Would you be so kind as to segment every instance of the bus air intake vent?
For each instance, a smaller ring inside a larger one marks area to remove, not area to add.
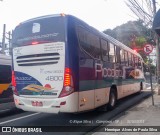
[[[42,54],[36,54],[28,55],[18,56],[16,59],[18,66],[35,66],[46,65],[57,64],[60,58],[60,54],[58,53],[46,53]]]

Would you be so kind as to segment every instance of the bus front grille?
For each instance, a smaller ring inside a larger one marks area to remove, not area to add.
[[[37,66],[44,65],[57,64],[60,58],[60,57],[59,53],[46,53],[42,54],[34,54],[28,55],[18,56],[16,59],[18,66]]]

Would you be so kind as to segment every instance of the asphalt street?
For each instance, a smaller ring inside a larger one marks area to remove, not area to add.
[[[52,130],[54,130],[67,131],[67,127],[68,128],[68,132],[60,132],[62,133],[56,132],[51,132],[37,133],[40,134],[64,134],[62,135],[70,134],[74,134],[78,135],[85,134],[94,130],[98,127],[102,125],[104,121],[109,121],[113,119],[118,115],[132,106],[140,102],[145,99],[151,95],[151,91],[145,91],[140,94],[135,94],[124,99],[119,101],[116,108],[112,111],[109,111],[105,112],[96,110],[88,112],[77,114],[61,114],[57,115],[51,114],[41,113],[23,112],[15,113],[14,111],[12,115],[11,115],[0,117],[0,126],[22,126],[26,127],[31,126],[31,127],[40,126],[48,126],[52,128]],[[16,133],[11,133],[14,134],[18,134]],[[59,127],[56,126],[61,126]],[[72,126],[77,126],[75,127]]]

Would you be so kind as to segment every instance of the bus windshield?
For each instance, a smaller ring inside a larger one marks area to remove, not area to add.
[[[12,43],[13,47],[17,47],[29,45],[36,43],[38,44],[39,43],[56,42],[60,42],[64,41],[65,37],[65,31],[64,18],[60,16],[56,16],[58,17],[51,17],[47,18],[35,19],[23,23],[17,26],[14,31],[13,35]]]

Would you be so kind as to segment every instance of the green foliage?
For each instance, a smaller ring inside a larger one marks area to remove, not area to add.
[[[140,38],[140,42],[147,42],[149,38],[150,39],[153,39],[152,36],[153,35],[151,31],[151,29],[149,29],[144,26],[142,21],[140,20],[136,21],[129,21],[126,23],[119,26],[118,26],[112,30],[110,29],[106,29],[108,30],[103,31],[104,33],[109,35],[120,41],[125,44],[125,45],[130,46],[131,42],[133,39],[134,38],[138,38],[138,41]]]
[[[137,48],[141,48],[143,45],[147,43],[147,41],[145,37],[141,36],[139,38],[138,36],[135,40],[135,41]]]
[[[144,72],[151,72],[153,76],[154,75],[156,74],[156,66],[155,66],[151,64],[149,68],[149,65],[144,65]]]
[[[144,50],[141,50],[146,43],[148,43],[154,45],[155,45],[153,38],[153,34],[154,35],[151,29],[150,29],[145,26],[144,25],[142,20],[137,20],[139,21],[129,21],[126,23],[119,26],[118,26],[112,30],[110,29],[106,29],[108,30],[103,31],[104,33],[109,35],[126,45],[130,47],[131,48],[136,48],[138,49],[138,53],[140,53],[143,58],[143,59],[147,61],[146,53],[145,55],[143,51]]]

